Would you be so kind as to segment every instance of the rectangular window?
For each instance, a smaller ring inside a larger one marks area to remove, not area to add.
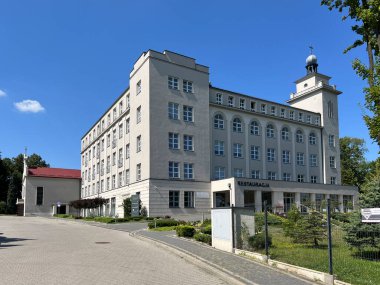
[[[219,104],[223,104],[223,95],[220,93],[216,93],[216,103]]]
[[[271,106],[271,115],[274,116],[276,115],[276,107],[275,106]]]
[[[106,184],[106,189],[107,191],[110,190],[110,179],[108,176]]]
[[[302,153],[298,152],[297,155],[297,165],[304,165],[304,153]]]
[[[251,145],[250,153],[252,161],[253,160],[259,160],[260,158],[259,146],[257,146]]]
[[[137,124],[141,122],[141,107],[140,105],[137,109],[136,118],[136,120]]]
[[[280,115],[280,117],[285,118],[285,109],[283,108],[281,108]]]
[[[251,173],[251,178],[254,179],[260,179],[260,170],[252,170]]]
[[[116,187],[116,175],[112,175],[112,189],[115,189]]]
[[[313,183],[317,183],[317,176],[312,175],[310,178],[310,182]]]
[[[293,120],[294,120],[294,111],[290,111],[289,116],[290,119]]]
[[[116,165],[116,153],[115,151],[112,155],[112,164],[113,166]]]
[[[129,169],[125,171],[125,179],[126,185],[129,185],[130,183],[130,173]]]
[[[123,149],[121,148],[120,147],[119,152],[118,167],[122,167],[123,165]]]
[[[140,152],[141,150],[141,135],[137,137],[136,143],[137,147],[136,152]]]
[[[321,118],[317,117],[315,119],[315,125],[320,125],[320,119]]]
[[[267,178],[269,180],[276,180],[276,172],[270,171],[268,171]]]
[[[336,177],[330,177],[330,184],[334,184],[335,186],[336,182]]]
[[[336,168],[336,163],[335,156],[330,156],[329,161],[330,168]]]
[[[289,173],[283,173],[283,181],[291,181],[291,174]]]
[[[119,172],[118,177],[118,187],[122,187],[123,185],[123,172]]]
[[[215,155],[222,156],[224,155],[224,141],[222,141],[216,140],[214,146],[214,151]]]
[[[243,177],[243,169],[239,168],[234,168],[234,177],[239,178]]]
[[[178,78],[170,76],[168,78],[168,88],[170,89],[177,90],[179,89],[178,82]]]
[[[242,99],[242,97],[239,101],[239,108],[244,110],[245,108],[245,99]]]
[[[117,118],[117,111],[116,106],[113,110],[113,120],[114,122]]]
[[[168,139],[169,149],[179,149],[179,134],[177,133],[169,133]]]
[[[139,164],[137,164],[136,169],[136,180],[139,181],[141,180],[141,163]]]
[[[228,106],[230,107],[234,107],[234,97],[230,96],[228,98]]]
[[[187,208],[194,208],[194,191],[184,191],[184,207]]]
[[[36,198],[36,205],[41,206],[39,205],[43,205],[43,187],[37,187]]]
[[[298,174],[297,177],[297,182],[304,182],[304,175],[302,174]]]
[[[177,179],[180,178],[180,173],[179,162],[175,162],[171,161],[169,163],[169,178],[173,179]]]
[[[130,95],[127,95],[126,98],[126,106],[128,110],[130,107]]]
[[[194,177],[193,164],[191,163],[186,163],[185,161],[184,166],[184,179],[194,179]]]
[[[311,117],[312,116],[308,115],[306,117],[306,122],[310,124],[311,122]]]
[[[256,111],[256,102],[254,101],[252,101],[250,102],[251,106],[251,111]]]
[[[290,164],[290,151],[286,150],[283,150],[282,157],[283,163],[286,164]]]
[[[266,104],[261,104],[261,113],[266,114]]]
[[[187,93],[193,93],[193,82],[187,80],[183,80],[183,91]]]
[[[169,119],[177,120],[179,119],[179,115],[178,108],[179,105],[175,103],[169,102],[168,105],[168,115]]]
[[[136,85],[136,93],[137,95],[141,93],[141,80],[139,80]]]
[[[130,144],[127,144],[126,147],[126,159],[129,159],[130,157]]]
[[[335,147],[335,136],[333,135],[329,135],[328,140],[329,146],[334,147]]]
[[[275,149],[271,148],[268,148],[267,151],[267,161],[271,162],[275,161]]]
[[[179,206],[179,191],[169,191],[169,208],[178,208]]]
[[[194,150],[193,141],[193,136],[188,135],[184,135],[184,150],[187,151],[192,151]]]
[[[316,167],[317,165],[317,155],[315,154],[310,154],[310,166],[312,167]]]
[[[224,179],[225,177],[225,167],[223,167],[217,166],[219,167],[215,167],[214,178],[217,180]]]
[[[303,122],[303,114],[304,113],[300,112],[298,114],[298,121]]]
[[[119,138],[120,140],[123,136],[123,124],[120,124],[119,127]]]
[[[120,101],[119,104],[119,114],[120,116],[123,112],[123,101]]]
[[[183,106],[183,120],[187,122],[193,122],[193,107],[189,106]]]
[[[126,121],[126,133],[127,135],[130,131],[130,121],[128,118]]]
[[[233,146],[233,156],[236,158],[242,158],[243,155],[242,152],[243,145],[238,143],[234,143]]]

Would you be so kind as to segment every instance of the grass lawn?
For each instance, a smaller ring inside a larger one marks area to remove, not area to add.
[[[176,230],[176,227],[178,226],[168,226],[164,227],[160,227],[148,229],[151,231],[159,231],[157,232],[166,231],[172,231]]]
[[[345,243],[343,239],[344,234],[340,228],[334,226],[333,231],[333,272],[336,276],[338,280],[360,285],[371,285],[380,284],[380,260],[372,261],[356,258]],[[296,244],[292,242],[290,238],[284,236],[283,229],[279,226],[270,226],[269,231],[272,236],[272,246],[270,250],[271,259],[324,272],[328,272],[328,259],[327,240],[322,243],[318,248],[312,247],[308,245]]]

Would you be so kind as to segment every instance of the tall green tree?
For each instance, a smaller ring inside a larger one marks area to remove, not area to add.
[[[16,200],[21,197],[21,189],[19,186],[20,183],[22,183],[20,178],[19,175],[15,174],[11,175],[8,189],[7,198],[7,213],[11,214],[15,214],[16,212]]]
[[[364,183],[367,174],[369,170],[369,165],[366,161],[364,155],[367,150],[363,139],[348,137],[340,138],[340,151],[341,165],[342,185],[355,185],[359,187]]]
[[[350,28],[358,35],[358,39],[343,52],[346,52],[360,46],[365,46],[366,54],[368,60],[368,64],[364,64],[358,59],[353,60],[353,68],[362,79],[367,81],[368,85],[364,88],[365,102],[365,106],[369,112],[363,116],[369,130],[370,137],[380,145],[380,59],[379,55],[380,49],[380,0],[322,0],[320,4],[327,6],[330,10],[337,9],[339,12],[344,13],[343,20],[349,19],[353,20],[355,24]]]

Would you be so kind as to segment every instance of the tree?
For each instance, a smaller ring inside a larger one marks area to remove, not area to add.
[[[369,166],[366,161],[364,155],[367,150],[365,147],[365,143],[363,139],[347,137],[342,137],[344,138],[340,138],[340,151],[341,165],[342,185],[355,185],[359,187],[364,183],[366,175],[367,175]]]
[[[360,77],[368,82],[368,86],[364,88],[365,100],[365,107],[371,112],[363,115],[371,137],[380,146],[380,60],[379,56],[380,48],[380,0],[322,0],[321,4],[326,6],[331,10],[336,9],[340,12],[348,12],[343,16],[343,20],[349,18],[355,21],[352,30],[360,37],[355,42],[344,51],[345,52],[360,46],[365,45],[368,61],[368,66],[364,64],[358,59],[353,60],[353,68]]]
[[[123,204],[122,204],[124,211],[124,217],[130,217],[131,215],[132,209],[131,198],[127,198],[123,200]]]
[[[312,211],[305,216],[298,224],[299,231],[298,242],[307,244],[311,243],[315,246],[319,246],[319,242],[320,242],[327,238],[326,227],[326,223],[324,219],[322,214],[316,211]]]
[[[7,213],[10,214],[15,214],[16,212],[16,204],[17,198],[21,197],[20,187],[17,186],[20,184],[20,179],[17,174],[13,174],[10,179],[8,191],[7,196]]]
[[[8,186],[8,181],[9,175],[7,166],[0,157],[0,203],[1,201],[5,202],[7,198]]]

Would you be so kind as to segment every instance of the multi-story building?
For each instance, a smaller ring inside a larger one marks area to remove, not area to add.
[[[292,93],[287,105],[277,103],[214,87],[209,84],[209,68],[196,63],[195,59],[168,51],[162,53],[151,50],[143,53],[136,62],[130,75],[130,85],[83,137],[81,146],[82,164],[82,199],[99,196],[109,199],[109,204],[105,207],[107,215],[123,214],[122,199],[138,193],[150,216],[194,214],[206,211],[211,207],[229,206],[254,206],[260,211],[264,200],[277,211],[286,211],[292,203],[303,204],[306,200],[318,204],[327,197],[338,202],[340,210],[344,210],[356,200],[357,191],[355,187],[341,186],[339,150],[338,97],[341,92],[328,82],[330,78],[317,72],[318,63],[314,54],[307,58],[307,75],[296,81],[296,93]]]

